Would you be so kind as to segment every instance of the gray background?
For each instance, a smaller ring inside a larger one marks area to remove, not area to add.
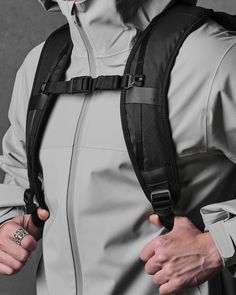
[[[12,89],[16,72],[28,51],[44,40],[47,35],[54,29],[65,22],[64,18],[59,13],[45,13],[36,0],[26,0],[22,1],[10,0],[1,0],[0,19],[0,97],[1,95],[0,104],[1,111],[0,120],[0,141],[8,126],[7,113],[10,101]],[[11,277],[0,276],[0,295],[31,295],[35,294],[35,286],[34,279],[38,258],[37,252],[30,260],[22,271],[18,274]],[[235,0],[212,0],[206,1],[200,0],[197,4],[204,6],[211,7],[217,10],[223,10],[236,15],[236,4]],[[3,180],[3,174],[0,170],[0,180]]]

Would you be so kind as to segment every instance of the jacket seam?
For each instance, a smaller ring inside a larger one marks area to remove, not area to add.
[[[209,117],[208,119],[209,112],[209,108],[211,100],[211,96],[214,84],[215,80],[216,82],[216,77],[219,71],[220,67],[222,64],[225,58],[230,51],[236,44],[236,42],[230,45],[230,46],[224,53],[219,61],[219,62],[216,68],[213,76],[211,85],[209,91],[206,104],[206,110],[205,127],[205,132],[206,136],[205,140],[206,146],[206,151],[210,150],[209,149],[209,136],[210,138],[209,131],[208,123]]]
[[[129,48],[125,49],[121,51],[119,51],[109,55],[101,55],[97,54],[97,47],[95,45],[94,40],[91,35],[89,31],[85,25],[84,24],[83,29],[88,37],[90,43],[91,43],[94,54],[94,57],[97,59],[106,58],[118,55],[122,53],[124,53],[130,51],[132,47],[131,48],[130,44],[132,44],[132,39],[130,36],[129,40]],[[85,24],[87,22],[86,17],[87,16],[84,16],[85,20]],[[136,31],[136,34],[132,37],[135,37],[137,33]]]

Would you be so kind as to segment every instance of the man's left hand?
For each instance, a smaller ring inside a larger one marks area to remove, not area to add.
[[[153,276],[154,283],[160,285],[160,294],[167,295],[185,288],[192,287],[200,284],[214,276],[222,267],[222,260],[218,250],[209,232],[203,233],[194,226],[188,218],[184,217],[175,217],[174,226],[171,232],[161,236],[158,236],[146,245],[141,252],[140,257],[145,263],[145,271],[149,274]],[[152,214],[149,218],[150,222],[160,227],[160,222],[157,215]]]

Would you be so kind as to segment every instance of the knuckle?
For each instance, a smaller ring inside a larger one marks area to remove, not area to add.
[[[7,268],[4,272],[5,275],[10,276],[14,274],[15,274],[15,273],[14,269],[10,268]]]
[[[174,288],[175,286],[175,290],[177,290],[183,287],[184,284],[183,279],[179,278],[178,277],[175,281]]]
[[[7,224],[6,224],[2,226],[0,230],[0,235],[1,239],[2,239],[9,235],[9,233],[11,230],[10,226],[11,228],[11,226]]]
[[[25,236],[27,237],[24,237],[23,241],[22,239],[21,245],[25,248],[29,248],[30,247],[32,242],[31,243],[31,239],[30,236]]]
[[[145,272],[150,275],[152,274],[149,263],[146,263],[145,266]]]
[[[162,245],[162,237],[157,237],[155,240],[154,245],[156,249],[159,249]]]
[[[13,267],[12,265],[12,269],[15,271],[19,271],[23,266],[23,263],[19,262],[20,261],[15,261]]]
[[[10,240],[9,242],[9,238],[5,236],[6,237],[1,237],[0,240],[0,250],[4,252],[8,253],[8,247]]]
[[[0,238],[0,250],[3,250],[4,248],[4,242],[2,238]]]
[[[27,237],[23,237],[25,238],[23,239],[21,244],[23,248],[31,251],[35,250],[36,246],[36,243],[33,237],[29,235],[25,236]]]
[[[25,262],[27,261],[30,256],[30,253],[26,251],[24,251],[20,256],[19,258],[20,262],[24,263]]]
[[[168,234],[161,236],[160,235],[157,239],[156,237],[155,245],[157,249],[158,247],[158,251],[159,250],[165,247],[169,244],[169,237],[166,235]]]
[[[163,251],[159,253],[158,253],[157,257],[157,261],[160,263],[163,263],[167,261],[168,259],[168,258],[167,254]]]
[[[162,284],[160,283],[160,279],[159,276],[153,276],[153,283],[157,285],[158,285]]]
[[[163,269],[165,273],[168,277],[171,277],[174,273],[174,268],[172,264],[171,263],[167,263],[164,267]]]
[[[0,232],[7,232],[11,230],[12,229],[12,225],[11,222],[6,222],[8,223],[3,224],[1,228]]]

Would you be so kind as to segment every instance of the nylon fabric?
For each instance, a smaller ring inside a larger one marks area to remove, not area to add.
[[[119,93],[109,91],[105,93],[97,93],[87,99],[82,95],[61,95],[56,103],[44,134],[40,155],[40,159],[43,169],[46,201],[50,209],[50,218],[45,225],[43,241],[44,256],[39,268],[37,283],[37,291],[39,295],[56,295],[60,294],[77,295],[103,294],[108,295],[159,294],[158,289],[153,285],[151,277],[145,275],[142,264],[137,259],[140,251],[147,242],[166,231],[161,228],[150,225],[146,218],[151,209],[150,205],[144,196],[131,166],[123,138],[119,113]],[[172,72],[168,96],[170,120],[178,156],[178,165],[181,182],[181,200],[176,209],[176,214],[188,216],[199,228],[204,229],[204,224],[199,213],[201,207],[219,205],[219,211],[234,212],[236,190],[234,185],[236,174],[235,166],[236,160],[234,134],[235,119],[234,100],[230,99],[236,97],[235,85],[229,77],[235,77],[235,38],[212,21],[208,22],[192,33],[182,46]],[[25,121],[28,101],[38,60],[42,47],[40,45],[29,54],[17,76],[10,111],[11,126],[4,139],[4,153],[0,159],[0,166],[7,174],[4,186],[0,186],[1,206],[7,205],[14,206],[20,205],[17,200],[22,200],[23,188],[28,188],[25,152]],[[131,28],[117,42],[112,55],[110,50],[105,49],[95,59],[97,75],[122,75],[135,32]],[[63,9],[69,20],[71,33],[75,45],[71,57],[71,64],[66,74],[66,80],[76,76],[90,75],[88,61],[84,46],[71,15],[69,1],[63,1]],[[184,290],[181,294],[194,295],[222,295],[222,287],[226,286],[231,288],[229,292],[236,293],[234,282],[227,272],[226,277],[218,275],[213,279],[195,288]],[[70,238],[68,231],[68,219],[72,218],[65,209],[69,203],[72,209],[74,218],[70,221],[77,226],[73,236],[73,241],[78,244],[81,261],[82,274],[79,278],[83,284],[83,294],[76,290],[75,273]],[[88,9],[80,19],[90,41],[101,37],[95,30],[92,36],[88,32],[94,28],[85,20],[97,17]],[[24,213],[17,210],[10,211],[6,208],[0,212],[1,221]],[[101,15],[93,22],[108,38],[115,23],[111,22],[110,31],[102,31]],[[103,1],[93,1],[97,5],[101,5],[104,14],[108,13]],[[231,235],[235,230],[235,220],[231,219]],[[67,196],[69,178],[73,187]],[[64,236],[60,243],[54,238],[60,234]],[[70,166],[73,159],[76,167],[72,172]],[[231,200],[230,204],[222,210],[226,200]],[[86,99],[88,103],[84,113],[83,105]],[[229,269],[234,275],[235,269],[233,264]],[[73,148],[77,158],[72,158]],[[118,47],[128,49],[120,52]],[[78,141],[74,141],[75,133]],[[80,127],[77,131],[78,120]]]

